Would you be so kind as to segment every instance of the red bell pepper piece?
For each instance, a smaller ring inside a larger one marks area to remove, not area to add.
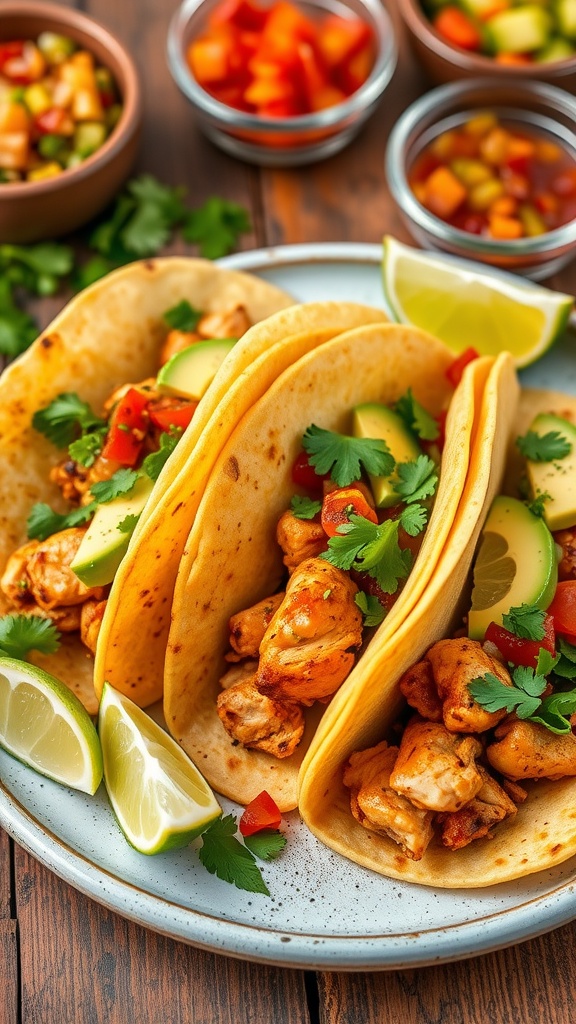
[[[323,487],[323,481],[329,478],[329,474],[322,475],[317,474],[310,462],[308,454],[303,450],[297,456],[292,468],[292,479],[295,484],[304,488],[313,493],[321,492]]]
[[[57,107],[52,107],[34,117],[34,125],[39,134],[53,134],[65,136],[71,136],[74,131],[74,123],[70,114],[67,110]]]
[[[548,613],[553,619],[556,631],[561,634],[569,637],[572,641],[576,640],[576,580],[566,580],[558,583],[553,601],[548,609]]]
[[[138,460],[146,437],[149,421],[146,411],[150,397],[135,388],[129,388],[119,401],[112,414],[107,438],[102,450],[102,456],[106,459],[118,462],[125,466],[134,466]]]
[[[148,413],[151,424],[168,433],[172,428],[186,429],[192,419],[198,403],[193,401],[189,401],[173,398],[168,397],[152,400],[148,406]]]
[[[433,25],[436,31],[449,42],[456,46],[469,51],[479,51],[482,46],[482,35],[472,20],[457,7],[448,6],[441,9],[433,20]]]
[[[240,833],[244,836],[248,836],[265,829],[277,829],[281,822],[281,813],[274,800],[266,791],[263,791],[249,803],[242,814],[239,824]]]
[[[445,372],[446,377],[453,387],[457,387],[462,378],[465,367],[474,360],[479,357],[479,353],[473,347],[469,347],[460,354],[448,367]]]
[[[485,634],[485,640],[494,644],[498,649],[506,661],[519,665],[531,667],[536,667],[539,651],[542,647],[555,656],[555,623],[551,614],[546,614],[543,623],[545,634],[543,638],[537,641],[518,637],[504,627],[493,622],[488,627]]]
[[[338,536],[338,526],[350,522],[350,515],[355,514],[363,517],[373,523],[378,524],[378,517],[375,511],[368,503],[362,491],[358,488],[351,486],[329,492],[324,498],[321,514],[321,522],[324,532],[330,537]]]

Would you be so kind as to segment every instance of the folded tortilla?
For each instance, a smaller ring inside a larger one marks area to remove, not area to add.
[[[13,551],[26,541],[26,519],[34,502],[46,502],[59,511],[65,510],[60,491],[48,478],[50,468],[60,460],[62,454],[32,427],[32,415],[62,392],[75,391],[97,411],[116,387],[157,375],[159,354],[167,329],[162,315],[184,299],[203,312],[215,312],[243,304],[254,323],[291,304],[292,298],[274,286],[248,274],[221,269],[207,260],[173,257],[131,264],[105,277],[73,299],[26,352],[3,372],[0,384],[0,574]],[[76,636],[67,635],[56,655],[34,657],[34,661],[66,682],[92,713],[98,709],[93,684],[94,660]],[[186,454],[188,441],[186,433],[182,439],[183,451],[176,450],[159,477],[141,520],[156,508]],[[128,647],[139,629],[138,602],[132,602],[129,611],[123,642]],[[152,628],[146,638],[150,650],[161,641]],[[0,614],[13,612],[0,592]],[[134,560],[132,554],[126,556],[124,568],[129,575]],[[177,568],[167,560],[161,570],[175,574]],[[209,393],[204,404],[210,408]]]
[[[497,363],[486,388],[484,440],[477,445],[471,459],[468,483],[447,543],[425,595],[393,639],[379,650],[355,690],[340,691],[337,698],[349,698],[338,719],[330,708],[331,729],[326,728],[304,762],[300,783],[300,811],[307,825],[321,841],[345,857],[384,875],[438,888],[477,888],[505,882],[556,866],[576,854],[576,778],[523,782],[529,797],[518,807],[517,814],[492,830],[491,838],[475,841],[459,851],[449,851],[434,839],[420,862],[405,857],[397,843],[360,825],[350,813],[350,792],[342,783],[342,769],[352,752],[369,748],[383,739],[405,703],[396,685],[403,673],[422,657],[428,648],[461,621],[461,614],[469,609],[471,584],[470,566],[481,524],[495,495],[502,492],[517,496],[522,462],[514,443],[517,437],[525,433],[536,414],[549,411],[576,423],[576,398],[547,391],[523,391],[517,413],[514,383]]]
[[[205,488],[178,570],[165,668],[164,711],[168,728],[201,769],[211,785],[221,793],[245,804],[265,788],[283,811],[296,807],[298,771],[316,730],[322,707],[312,708],[303,740],[292,757],[279,760],[261,751],[244,748],[227,735],[217,714],[216,701],[225,667],[229,617],[277,591],[283,577],[282,553],[275,540],[276,523],[295,493],[290,472],[305,430],[312,422],[324,428],[347,432],[352,407],[360,403],[374,401],[393,403],[411,387],[415,398],[436,415],[453,394],[444,372],[455,357],[443,344],[421,331],[396,325],[377,324],[347,331],[307,353],[283,371],[239,421],[219,455]],[[487,358],[472,362],[450,403],[438,493],[422,547],[401,595],[359,659],[350,678],[363,679],[365,665],[396,631],[425,591],[447,540],[466,487],[471,446],[476,443],[484,387],[493,359]],[[467,513],[473,522],[482,510],[476,503]],[[330,709],[340,705],[341,690],[333,699]]]
[[[120,566],[102,625],[101,638],[96,656],[94,682],[99,696],[105,679],[144,708],[160,699],[163,692],[164,658],[170,627],[172,603],[176,573],[209,477],[221,448],[238,422],[254,405],[282,372],[304,355],[350,328],[388,320],[382,310],[353,303],[322,302],[294,305],[256,324],[248,330],[221,367],[171,460],[172,476],[159,503],[138,524],[130,544],[130,558]],[[138,630],[131,629],[136,608],[138,617]]]

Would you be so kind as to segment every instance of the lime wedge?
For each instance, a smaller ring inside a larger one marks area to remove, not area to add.
[[[155,854],[172,848],[186,846],[222,813],[212,791],[200,773],[178,744],[151,718],[135,704],[106,683],[103,688],[98,722],[103,754],[105,783],[114,812],[128,841],[141,853]]]
[[[518,368],[529,365],[543,355],[565,329],[574,300],[572,296],[547,289],[519,277],[451,256],[426,252],[404,245],[390,236],[385,236],[383,251],[383,277],[384,293],[392,315],[397,321],[419,327],[440,338],[457,354],[471,346],[482,355],[495,355],[504,350],[511,352]]]
[[[36,666],[10,658],[0,658],[0,745],[21,761],[42,774],[58,782],[90,794],[95,793],[102,778],[102,753],[97,732],[90,716],[76,696],[61,682]]]
[[[557,560],[554,540],[544,521],[532,513],[522,502],[510,497],[499,496],[493,502],[483,530],[474,568],[474,584],[472,594],[472,605],[469,615],[469,637],[482,640],[488,625],[492,622],[502,625],[503,617],[511,608],[527,604],[546,610],[553,598],[557,582]]]

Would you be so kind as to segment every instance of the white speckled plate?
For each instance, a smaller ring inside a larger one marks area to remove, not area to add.
[[[115,911],[150,928],[203,948],[261,962],[326,970],[386,969],[424,965],[458,959],[500,948],[558,927],[576,917],[576,861],[509,885],[466,891],[438,891],[384,879],[328,852],[301,825],[296,812],[286,817],[287,848],[279,861],[262,867],[272,898],[248,894],[214,878],[201,867],[193,848],[151,858],[138,854],[122,839],[102,787],[94,799],[75,793],[42,778],[0,751],[0,823],[22,846],[73,886]],[[255,271],[303,300],[339,298],[383,306],[379,245],[339,245],[289,246],[243,254],[221,261],[228,266]],[[560,389],[576,394],[576,354],[568,337],[521,377],[527,385]],[[226,810],[239,810],[223,800]]]

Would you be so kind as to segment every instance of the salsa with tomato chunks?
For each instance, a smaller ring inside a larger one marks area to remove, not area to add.
[[[520,125],[501,121],[493,111],[482,111],[468,117],[461,125],[441,132],[419,154],[409,171],[408,180],[415,197],[430,212],[459,230],[501,241],[537,237],[576,218],[576,156],[543,133],[537,133]]]
[[[77,166],[102,146],[119,120],[122,108],[116,84],[109,70],[97,63],[92,53],[79,47],[71,38],[44,31],[36,40],[24,39],[0,42],[0,182],[37,181],[57,176],[67,169]]]
[[[192,73],[201,87],[222,103],[239,110],[264,117],[286,118],[309,114],[335,105],[345,100],[362,86],[370,74],[375,61],[376,47],[374,33],[370,25],[358,17],[324,13],[314,16],[290,0],[277,0],[268,6],[253,0],[221,0],[211,13],[204,31],[191,42],[187,51],[187,61]]]

